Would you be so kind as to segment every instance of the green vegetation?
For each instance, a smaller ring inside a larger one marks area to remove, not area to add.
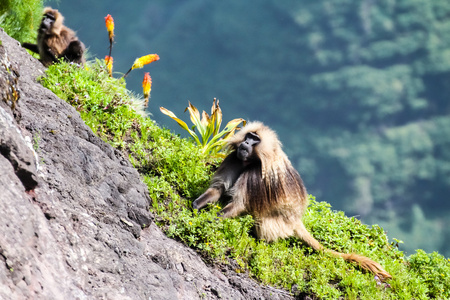
[[[37,29],[42,17],[43,4],[43,0],[2,0],[0,8],[0,26],[12,37],[21,42],[35,42],[37,34],[36,28]]]
[[[197,251],[214,264],[227,263],[233,258],[237,263],[236,272],[247,272],[261,282],[290,289],[294,287],[298,292],[313,295],[320,299],[336,299],[343,297],[350,299],[446,299],[450,297],[450,262],[438,253],[428,254],[421,250],[407,258],[393,243],[389,243],[382,229],[378,226],[369,227],[354,218],[348,218],[341,212],[332,211],[329,204],[311,199],[311,204],[305,216],[305,224],[315,237],[328,248],[347,252],[352,251],[368,256],[381,263],[394,277],[388,285],[376,281],[373,275],[363,272],[357,267],[323,253],[314,253],[295,239],[282,240],[270,244],[256,240],[249,234],[253,222],[250,216],[233,219],[216,219],[216,212],[221,208],[214,206],[200,212],[192,211],[190,202],[206,188],[212,172],[211,167],[220,163],[204,155],[192,140],[183,139],[158,126],[140,111],[140,101],[126,90],[124,81],[110,78],[103,62],[98,61],[85,68],[65,63],[51,66],[42,80],[42,84],[75,107],[94,132],[127,155],[141,174],[148,187],[152,202],[152,210],[157,216],[157,224],[170,236],[180,240]]]

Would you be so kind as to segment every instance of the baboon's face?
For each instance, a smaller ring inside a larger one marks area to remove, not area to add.
[[[241,142],[237,148],[237,157],[244,162],[246,162],[250,161],[255,158],[255,154],[254,147],[255,147],[259,144],[261,140],[257,134],[253,132],[250,132],[246,134],[244,141]]]
[[[47,12],[49,13],[44,14],[39,30],[44,33],[49,33],[55,21],[55,17],[53,13]]]

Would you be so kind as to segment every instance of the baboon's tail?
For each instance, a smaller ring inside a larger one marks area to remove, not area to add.
[[[364,256],[352,253],[348,254],[337,252],[332,250],[326,249],[307,231],[302,222],[301,225],[298,225],[295,231],[296,236],[302,240],[316,251],[323,250],[331,254],[336,257],[342,257],[347,261],[356,263],[361,267],[371,272],[379,277],[381,281],[392,278],[390,274],[384,270],[380,264]]]
[[[380,264],[364,256],[352,253],[349,254],[337,252],[335,251],[326,249],[327,252],[330,253],[335,256],[339,256],[343,258],[347,261],[356,263],[357,264],[364,269],[365,269],[371,272],[379,277],[382,282],[393,277],[386,271],[383,268]]]

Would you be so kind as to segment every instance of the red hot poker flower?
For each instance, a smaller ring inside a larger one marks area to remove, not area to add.
[[[135,60],[132,66],[122,77],[124,78],[133,70],[139,68],[143,68],[144,65],[149,64],[160,59],[158,55],[156,54],[148,54],[150,55],[143,56]]]
[[[148,54],[150,55],[143,56],[135,60],[133,65],[131,69],[142,68],[143,68],[144,65],[149,64],[160,59],[158,55],[156,54]]]
[[[142,83],[143,90],[145,101],[145,106],[147,106],[148,105],[151,88],[152,80],[151,82],[151,77],[147,71],[144,75],[144,79]]]
[[[107,30],[109,34],[109,38],[111,42],[112,41],[114,36],[114,21],[111,15],[109,13],[105,18],[105,23]]]
[[[113,57],[107,55],[106,57],[105,55],[105,63],[110,77],[112,77],[113,58]]]
[[[105,23],[107,30],[109,34],[109,40],[110,44],[109,49],[109,56],[111,56],[113,42],[114,40],[114,21],[111,15],[109,13],[105,18]]]

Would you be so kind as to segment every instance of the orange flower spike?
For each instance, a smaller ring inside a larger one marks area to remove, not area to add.
[[[148,54],[150,55],[143,56],[135,60],[131,70],[138,68],[143,68],[144,65],[149,64],[160,59],[158,55],[156,54]]]
[[[112,77],[113,58],[113,57],[107,55],[106,57],[105,55],[105,63],[110,77]]]
[[[152,80],[151,82],[151,77],[149,74],[149,72],[146,72],[144,75],[144,79],[142,84],[145,101],[145,106],[147,106],[148,105],[151,88]]]
[[[109,13],[105,18],[105,23],[107,30],[109,34],[109,38],[111,42],[113,41],[114,33],[114,21],[111,15]]]

